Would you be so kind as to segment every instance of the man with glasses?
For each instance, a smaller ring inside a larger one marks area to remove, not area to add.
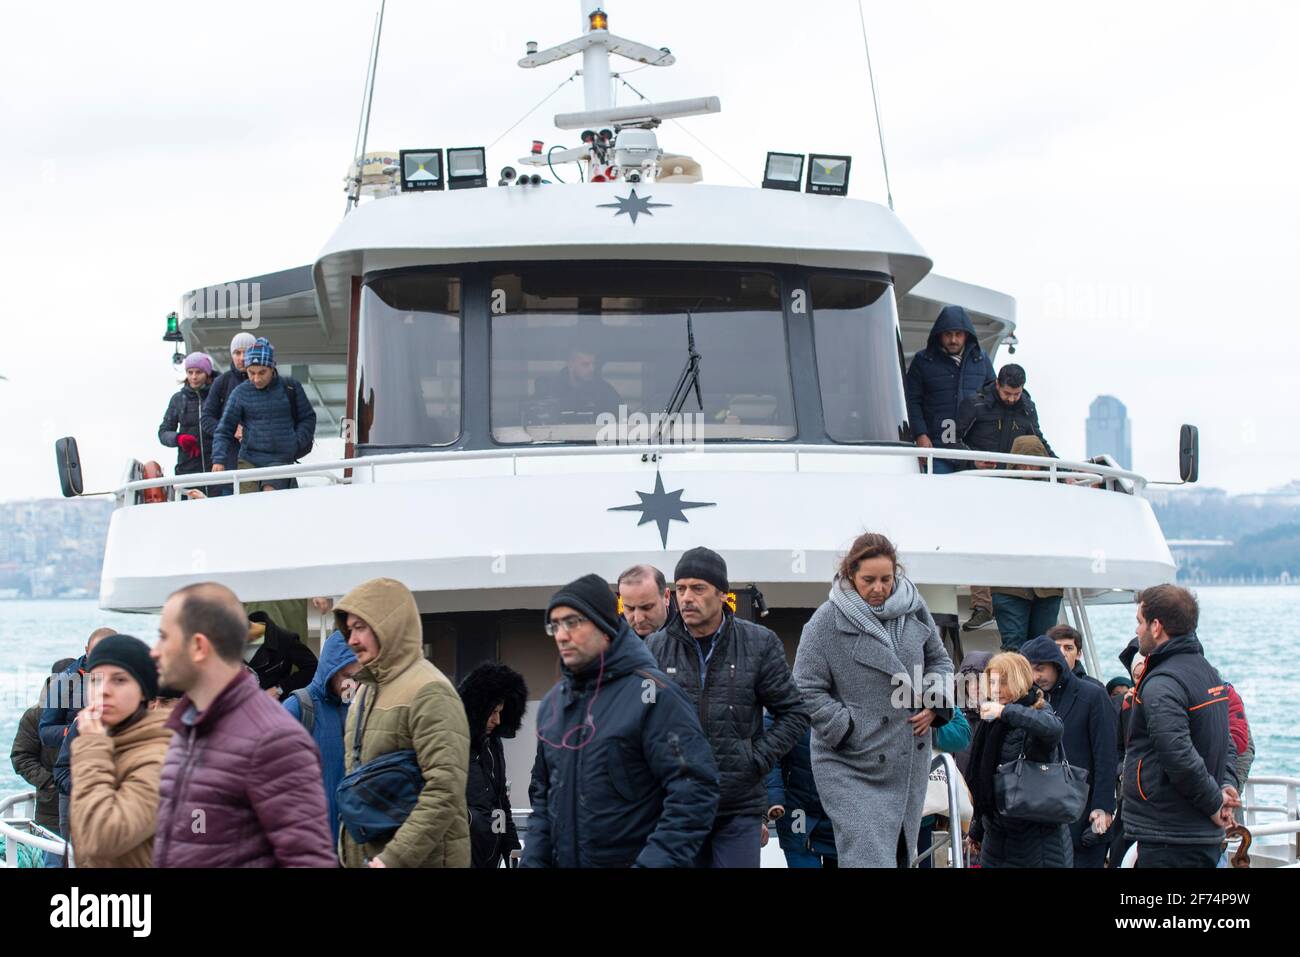
[[[615,598],[607,582],[591,573],[559,589],[546,609],[545,630],[555,640],[561,661],[562,679],[546,694],[537,711],[538,746],[529,794],[533,812],[524,838],[523,867],[690,867],[713,824],[718,798],[718,772],[710,747],[688,698],[655,666],[655,661],[618,612]]]

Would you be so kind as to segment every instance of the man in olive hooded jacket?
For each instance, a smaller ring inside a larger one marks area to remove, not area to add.
[[[470,846],[466,797],[466,782],[469,757],[469,735],[465,710],[453,685],[441,671],[423,657],[421,621],[413,594],[398,581],[381,577],[358,586],[335,605],[335,622],[363,667],[356,677],[359,687],[348,712],[344,740],[346,773],[391,751],[414,750],[424,778],[424,787],[407,819],[389,839],[358,846],[345,827],[340,830],[339,849],[344,867],[470,867]],[[358,724],[361,728],[360,760],[353,754]]]

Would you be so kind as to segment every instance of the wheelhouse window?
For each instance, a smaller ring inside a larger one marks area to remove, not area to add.
[[[357,444],[376,446],[433,446],[453,444],[461,432],[461,285],[459,277],[424,271],[381,276],[367,283],[362,293],[359,326],[357,425]]]
[[[850,276],[814,275],[810,283],[817,366],[827,435],[835,442],[852,443],[905,441],[908,435],[896,306],[891,285],[884,280]]]
[[[788,440],[796,435],[788,351],[779,282],[773,274],[751,271],[586,263],[575,266],[550,264],[523,267],[494,274],[489,291],[491,318],[491,424],[494,440],[504,444],[649,440],[655,424],[672,408],[674,392],[687,394],[678,407],[692,440]],[[699,376],[690,374],[692,333]],[[627,422],[627,431],[609,432],[611,423]]]

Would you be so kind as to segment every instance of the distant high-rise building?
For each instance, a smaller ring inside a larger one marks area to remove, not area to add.
[[[1089,458],[1104,454],[1110,455],[1124,469],[1132,469],[1131,448],[1131,425],[1125,405],[1113,396],[1103,395],[1098,397],[1090,404],[1090,414],[1086,422],[1086,450]]]

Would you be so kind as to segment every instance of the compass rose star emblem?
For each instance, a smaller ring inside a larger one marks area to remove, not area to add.
[[[650,202],[651,196],[639,197],[634,187],[628,197],[615,197],[616,203],[598,204],[598,208],[617,208],[616,217],[625,214],[629,215],[631,221],[634,225],[639,214],[652,215],[652,208],[671,207],[672,204]]]
[[[662,545],[665,549],[670,521],[690,522],[683,512],[687,509],[716,506],[716,503],[682,501],[683,488],[670,493],[665,491],[661,474],[657,472],[654,492],[636,492],[642,501],[638,504],[612,507],[607,511],[638,511],[642,513],[638,526],[654,521],[658,526]]]

